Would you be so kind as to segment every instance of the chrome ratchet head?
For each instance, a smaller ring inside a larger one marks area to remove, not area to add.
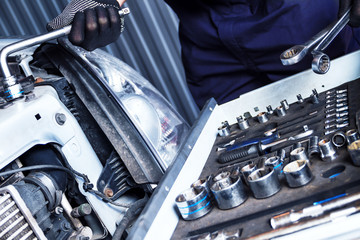
[[[283,65],[292,65],[297,63],[301,61],[306,55],[308,51],[308,48],[304,45],[296,45],[286,50],[280,55],[280,59]]]
[[[323,74],[327,73],[330,68],[330,59],[328,55],[320,51],[315,51],[317,52],[313,52],[312,69],[315,73],[322,74]]]

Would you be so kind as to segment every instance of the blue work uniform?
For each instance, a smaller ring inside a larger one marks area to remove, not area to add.
[[[338,9],[338,0],[166,0],[180,19],[179,36],[182,48],[182,58],[189,88],[197,104],[201,108],[211,96],[220,104],[231,100],[246,92],[260,87],[309,68],[311,67],[312,56],[307,57],[299,63],[291,66],[283,66],[279,58],[281,53],[292,46],[304,43],[321,30],[337,19]],[[355,35],[359,36],[359,30],[346,27],[326,50],[331,59],[335,58],[360,48]]]

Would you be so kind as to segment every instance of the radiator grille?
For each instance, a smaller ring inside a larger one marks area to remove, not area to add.
[[[16,203],[12,198],[10,194],[6,193],[2,193],[0,196],[0,239],[15,240],[27,240],[38,239],[22,214]]]

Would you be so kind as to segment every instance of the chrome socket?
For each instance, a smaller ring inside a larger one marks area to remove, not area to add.
[[[318,146],[319,140],[318,136],[311,136],[309,140],[308,155],[311,156],[317,155],[320,153],[319,144]]]
[[[257,169],[257,168],[256,164],[255,164],[251,162],[251,163],[248,164],[244,166],[240,169],[240,171],[243,177],[245,183],[248,185],[248,181],[247,180],[248,176]]]
[[[247,195],[240,177],[238,176],[234,176],[236,177],[232,177],[224,178],[220,180],[215,182],[211,187],[212,194],[213,194],[216,201],[219,209],[230,209],[238,206],[244,202],[245,202],[248,196]]]
[[[223,124],[218,128],[218,132],[219,136],[223,137],[231,135],[230,134],[230,126],[228,122],[226,121],[221,123]]]
[[[262,112],[257,115],[257,120],[258,118],[259,123],[264,123],[268,121],[269,120],[267,116],[267,113],[266,112]]]
[[[192,183],[190,187],[192,188],[196,188],[203,187],[208,194],[210,199],[212,200],[213,197],[210,188],[211,182],[210,184],[211,178],[211,176],[209,176],[207,177],[202,179],[198,179],[198,180]]]
[[[239,116],[238,118],[237,116],[237,121],[240,129],[243,130],[247,129],[249,128],[249,124],[247,119],[245,119],[241,116]]]
[[[298,160],[306,160],[306,162],[310,164],[310,162],[306,152],[306,149],[303,147],[299,147],[295,149],[290,152],[290,156],[291,160],[295,161]]]
[[[271,105],[270,105],[266,107],[267,111],[267,113],[270,114],[268,115],[273,114],[273,110]]]
[[[311,94],[310,97],[312,103],[314,104],[318,104],[319,102],[318,96],[314,94]]]
[[[360,136],[356,129],[352,129],[348,130],[345,134],[346,137],[347,143],[349,145],[355,141],[360,139]]]
[[[280,103],[282,107],[286,110],[290,109],[289,108],[289,105],[286,99],[285,99],[280,102]]]
[[[339,148],[345,145],[346,143],[346,138],[345,134],[341,131],[338,132],[337,132],[332,136],[331,140],[334,146],[338,148]]]
[[[265,160],[265,166],[270,167],[272,167],[277,175],[278,176],[280,176],[282,172],[283,163],[280,157],[278,156],[272,156],[274,157],[270,157]]]
[[[274,195],[275,194],[280,191],[281,187],[279,180],[273,168],[263,168],[261,169],[256,170],[248,176],[248,180],[249,186],[254,195],[254,197],[259,199],[266,198],[267,198]]]
[[[360,166],[360,140],[355,140],[357,141],[352,142],[347,148],[351,159],[354,165],[356,166]]]
[[[181,215],[184,220],[192,220],[200,218],[204,216],[211,211],[213,207],[210,200],[209,196],[204,187],[200,186],[201,187],[190,188],[184,191],[177,196],[175,200],[178,209]]]
[[[294,188],[303,186],[307,184],[312,180],[313,176],[309,167],[306,160],[302,159],[291,162],[285,166],[283,170],[285,177],[286,180],[289,186]]]
[[[320,155],[322,160],[328,162],[328,161],[332,161],[336,159],[337,158],[337,154],[335,149],[332,143],[332,142],[327,139],[322,139],[324,140],[320,140],[319,143],[318,143],[321,155]]]
[[[276,108],[276,112],[279,117],[287,115],[286,114],[286,109],[282,106],[280,106]]]

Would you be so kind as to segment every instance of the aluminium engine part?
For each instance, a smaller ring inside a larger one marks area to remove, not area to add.
[[[248,197],[245,191],[243,184],[239,175],[238,176],[234,176],[226,178],[220,180],[215,182],[211,187],[211,190],[214,196],[214,198],[217,203],[219,209],[230,209],[238,206],[244,202],[245,202]]]
[[[256,170],[248,176],[248,180],[249,186],[255,198],[257,198],[261,199],[270,197],[280,191],[281,187],[278,177],[275,172],[274,169],[266,167],[261,169]]]
[[[276,112],[279,117],[285,116],[286,114],[286,110],[283,106],[279,106],[276,108]]]
[[[331,139],[332,143],[335,147],[339,148],[345,145],[346,143],[346,137],[344,133],[345,132],[339,131],[335,133],[334,133]]]
[[[317,136],[311,136],[309,139],[308,151],[308,155],[311,156],[312,156],[316,155],[320,153],[319,144],[318,146],[319,141],[319,137]]]
[[[204,216],[211,211],[213,207],[210,200],[209,196],[204,187],[200,186],[201,187],[189,188],[178,195],[175,200],[178,209],[181,215],[184,220],[194,220],[200,218]]]
[[[12,186],[10,185],[0,189],[0,208],[2,209],[0,215],[0,239],[24,239],[28,240],[33,239],[47,239],[34,218],[17,190]]]
[[[313,177],[310,168],[308,163],[307,165],[307,160],[301,159],[302,160],[298,160],[288,163],[283,169],[284,175],[287,182],[289,186],[290,187],[294,188],[303,186],[307,184],[311,181]]]
[[[320,155],[322,160],[326,162],[332,161],[336,159],[338,155],[337,154],[335,149],[331,141],[327,139],[323,139],[318,142],[320,143],[318,143],[321,155]]]
[[[268,121],[269,120],[267,116],[267,113],[266,112],[262,112],[257,115],[257,119],[259,122],[260,123],[264,123]]]
[[[290,152],[290,157],[292,161],[300,160],[301,159],[306,160],[307,163],[310,164],[309,158],[308,158],[305,147],[299,147],[297,148],[296,148]]]
[[[240,169],[240,171],[243,177],[245,183],[248,185],[248,183],[247,179],[249,175],[257,169],[256,163],[255,165],[253,162],[251,162],[247,164]]]
[[[360,140],[357,140],[348,145],[347,150],[348,148],[348,152],[352,161],[355,166],[360,166]]]
[[[286,99],[285,99],[280,102],[280,103],[282,107],[286,110],[290,109],[289,108],[289,105]]]
[[[282,162],[280,157],[278,156],[274,156],[267,158],[265,161],[265,166],[268,167],[272,167],[277,175],[279,178],[282,172],[282,168],[283,162]]]
[[[353,142],[360,139],[360,136],[357,130],[355,129],[351,129],[345,132],[345,133],[347,144],[349,145]]]
[[[243,130],[248,129],[249,127],[249,123],[247,119],[242,117],[243,116],[239,116],[238,118],[237,116],[237,121],[240,129]]]

